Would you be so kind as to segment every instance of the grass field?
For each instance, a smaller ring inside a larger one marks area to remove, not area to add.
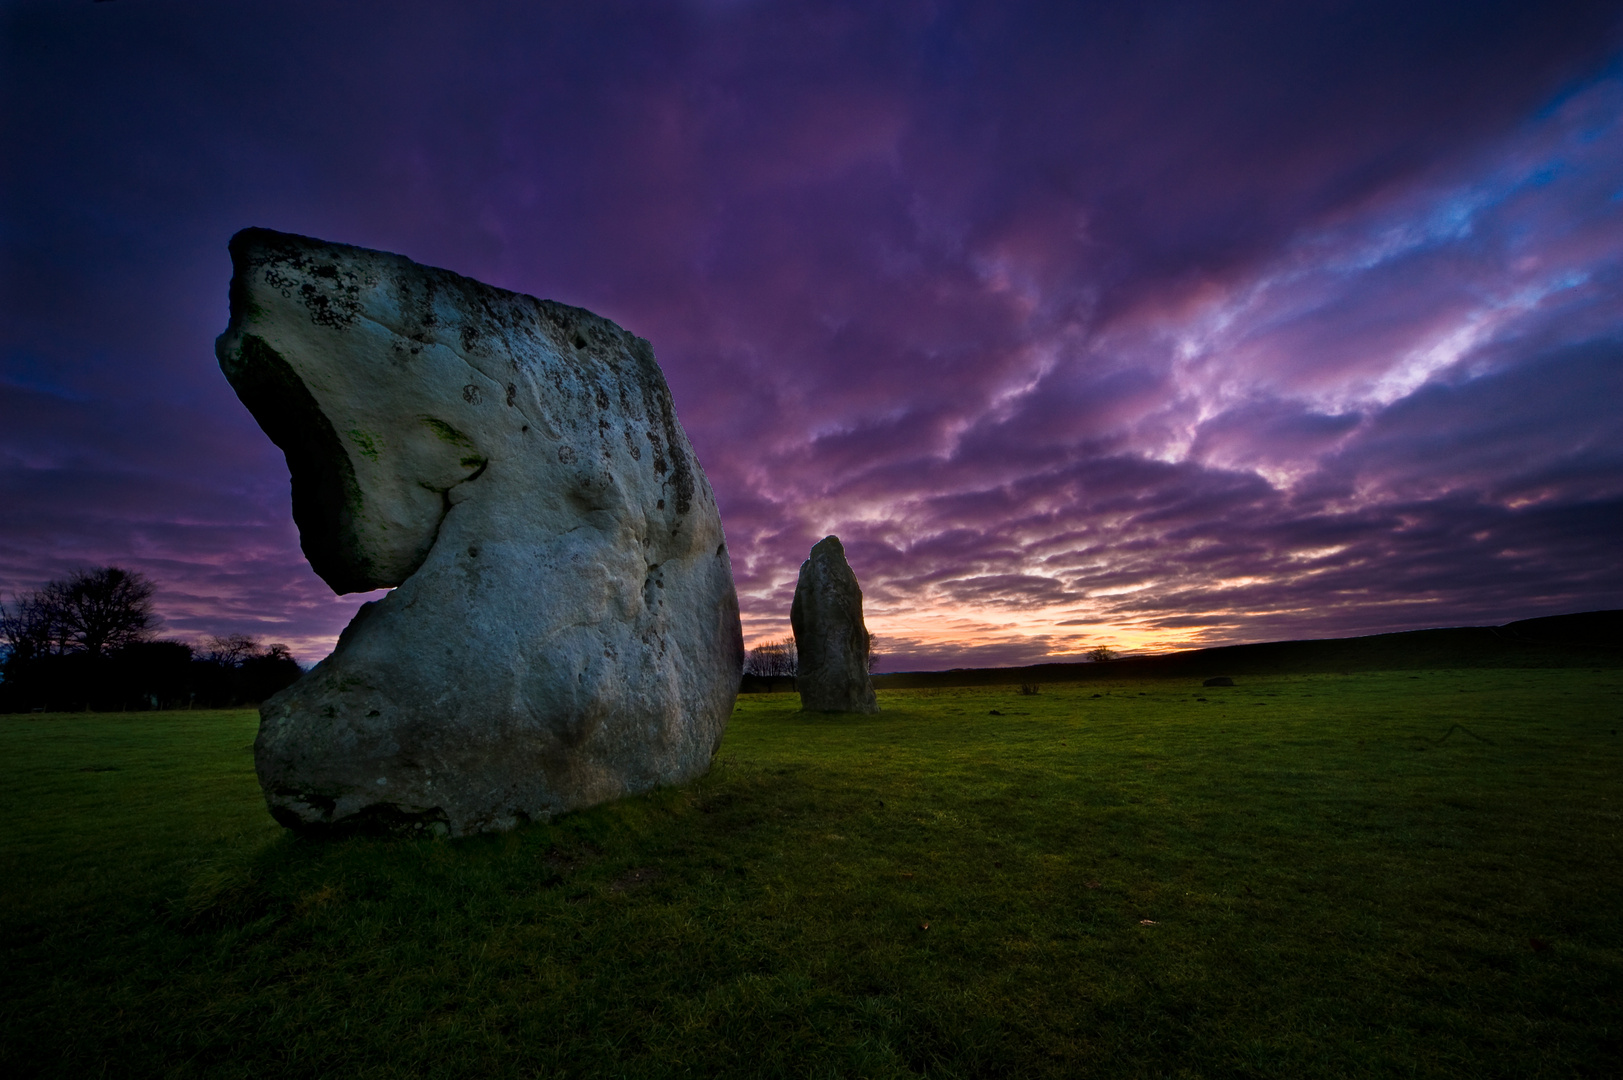
[[[1478,670],[1244,678],[1227,690],[1176,680],[1043,686],[1034,697],[1001,688],[882,692],[878,717],[803,717],[792,694],[742,697],[715,770],[702,782],[498,836],[465,840],[300,841],[270,822],[252,774],[252,712],[0,717],[1,1074],[20,1076],[627,1076],[1573,1077],[1623,1074],[1623,670]]]

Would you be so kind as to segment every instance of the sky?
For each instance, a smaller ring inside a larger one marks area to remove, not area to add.
[[[844,540],[887,671],[1072,660],[1100,643],[1128,652],[1469,625],[1623,605],[1623,21],[1616,3],[1374,2],[1205,3],[797,2],[694,0],[580,3],[0,0],[0,600],[87,565],[116,564],[151,576],[168,637],[250,633],[318,661],[365,596],[333,596],[300,555],[284,461],[223,380],[211,344],[227,323],[228,237],[251,224],[399,253],[506,288],[592,309],[652,342],[723,515],[749,645],[784,637],[799,563],[830,532]]]

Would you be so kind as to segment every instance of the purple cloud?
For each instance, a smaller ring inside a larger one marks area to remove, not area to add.
[[[112,561],[153,574],[172,633],[256,632],[317,659],[359,600],[331,597],[302,561],[288,511],[285,467],[216,371],[210,344],[225,322],[226,237],[251,223],[393,250],[503,286],[593,308],[652,340],[723,510],[750,639],[783,636],[798,562],[829,531],[843,537],[892,669],[1069,658],[1096,642],[1141,648],[1381,631],[1623,605],[1614,541],[1623,511],[1623,289],[1623,38],[1613,5],[1062,5],[666,3],[615,5],[286,5],[264,12],[205,4],[13,5],[4,16],[3,324],[0,343],[0,594],[32,587],[76,564]]]

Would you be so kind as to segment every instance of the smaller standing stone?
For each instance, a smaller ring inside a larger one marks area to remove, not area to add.
[[[814,546],[801,568],[790,616],[799,658],[797,685],[804,711],[873,713],[879,711],[868,670],[870,637],[863,620],[861,588],[845,557],[843,546],[837,536],[828,536]]]

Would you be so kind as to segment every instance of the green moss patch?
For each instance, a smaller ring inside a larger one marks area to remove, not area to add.
[[[376,441],[372,435],[360,429],[350,429],[347,434],[362,455],[375,462],[379,457]]]
[[[470,449],[474,448],[474,444],[468,436],[452,425],[440,419],[430,416],[421,416],[420,420],[426,426],[440,439],[454,446]]]

